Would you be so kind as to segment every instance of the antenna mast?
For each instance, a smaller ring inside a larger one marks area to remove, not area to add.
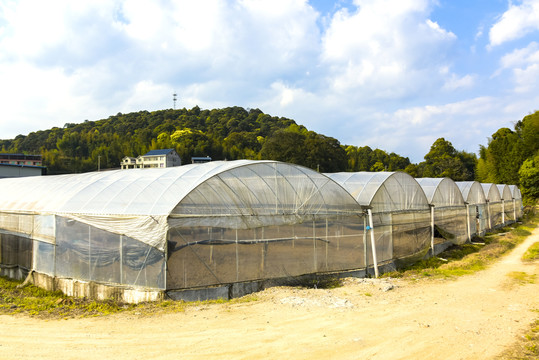
[[[173,93],[173,109],[175,110],[177,98],[177,94],[175,93]]]

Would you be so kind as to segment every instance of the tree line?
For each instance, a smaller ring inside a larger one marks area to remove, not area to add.
[[[527,116],[515,124],[514,130],[503,128],[494,133],[486,146],[480,145],[479,159],[475,154],[457,150],[444,138],[436,139],[422,162],[413,165],[407,157],[366,146],[343,145],[336,139],[311,131],[289,118],[271,116],[258,109],[245,109],[241,107],[229,107],[221,109],[203,110],[196,106],[191,109],[170,109],[150,112],[143,111],[126,114],[119,113],[106,119],[76,123],[67,123],[61,128],[38,131],[8,140],[0,140],[0,152],[13,153],[41,154],[49,174],[56,174],[95,171],[99,160],[102,169],[118,168],[123,157],[127,156],[136,157],[154,149],[173,148],[187,164],[193,156],[209,156],[215,160],[256,159],[270,159],[302,165],[321,172],[358,171],[404,171],[415,177],[449,177],[456,181],[474,180],[519,185],[524,196],[532,201],[539,196],[539,111]]]

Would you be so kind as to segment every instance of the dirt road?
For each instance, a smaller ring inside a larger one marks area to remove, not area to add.
[[[328,359],[491,359],[513,343],[539,314],[532,309],[539,309],[539,283],[518,285],[508,274],[515,271],[539,275],[539,263],[524,264],[519,259],[530,245],[539,240],[539,227],[527,240],[487,270],[455,280],[422,280],[418,282],[395,280],[371,280],[349,279],[343,287],[331,290],[272,288],[260,293],[257,301],[234,304],[215,304],[189,308],[183,313],[152,315],[126,313],[97,318],[44,321],[23,316],[0,316],[0,359]]]

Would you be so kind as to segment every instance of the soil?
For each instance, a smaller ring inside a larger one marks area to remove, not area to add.
[[[528,247],[539,240],[539,227],[531,236],[507,255],[486,270],[454,280],[422,279],[418,281],[393,279],[346,279],[344,287],[329,290],[282,287],[272,288],[256,294],[256,301],[189,306],[184,312],[148,314],[126,312],[103,317],[60,320],[43,320],[21,315],[16,316],[0,315],[0,358],[5,359],[235,359],[494,359],[526,333],[533,320],[538,318],[539,301],[539,262],[523,263],[520,258]],[[523,272],[536,278],[535,283],[520,284],[508,274],[513,272]]]

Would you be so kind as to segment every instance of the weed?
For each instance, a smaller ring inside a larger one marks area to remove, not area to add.
[[[539,355],[539,317],[531,324],[530,328],[527,333],[523,336],[519,338],[520,340],[518,341],[510,348],[502,353],[499,357],[501,359],[537,359]]]
[[[507,274],[508,278],[509,277],[515,282],[520,285],[530,284],[534,284],[536,280],[536,275],[534,274],[528,274],[525,272],[519,272],[515,271]]]
[[[523,255],[522,259],[526,261],[533,261],[539,259],[539,242],[535,242],[537,243],[532,244]]]

